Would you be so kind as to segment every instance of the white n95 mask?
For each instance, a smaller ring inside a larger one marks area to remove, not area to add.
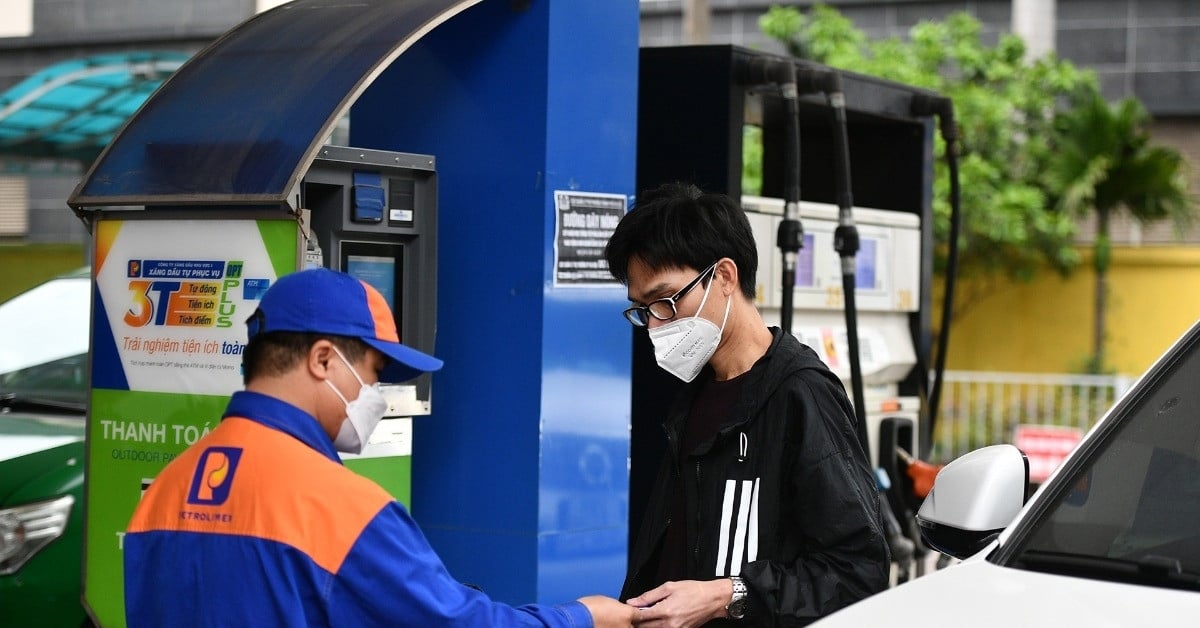
[[[648,329],[648,335],[654,347],[656,362],[664,370],[685,382],[692,382],[709,360],[719,345],[728,316],[731,303],[731,295],[727,302],[723,320],[720,328],[710,321],[699,316],[714,282],[711,278],[696,315],[676,320],[656,328]]]
[[[347,416],[339,428],[339,432],[334,440],[335,449],[340,452],[359,454],[385,414],[388,406],[387,402],[380,391],[378,384],[372,385],[365,384],[350,364],[338,349],[333,347],[339,358],[343,361],[360,384],[359,395],[352,401],[348,401],[328,379],[324,381],[346,405]]]

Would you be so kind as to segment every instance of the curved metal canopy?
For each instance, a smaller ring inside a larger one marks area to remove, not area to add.
[[[206,204],[282,204],[307,169],[324,139],[363,91],[392,61],[430,30],[481,0],[359,0],[345,3],[322,0],[296,0],[244,21],[186,63],[146,102],[97,159],[67,203],[76,210],[96,206]]]
[[[30,157],[72,158],[91,163],[111,140],[114,134],[158,87],[187,60],[189,55],[180,52],[158,51],[141,51],[129,53],[96,55],[62,62],[46,67],[0,94],[0,154]]]

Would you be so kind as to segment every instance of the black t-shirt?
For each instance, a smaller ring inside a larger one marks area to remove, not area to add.
[[[687,557],[690,545],[687,535],[686,508],[684,483],[696,480],[690,455],[698,446],[715,436],[723,424],[728,420],[730,412],[739,395],[744,379],[744,374],[725,381],[711,380],[698,391],[688,415],[680,443],[680,467],[677,471],[680,481],[673,486],[671,516],[661,550],[657,579],[657,584],[688,579],[687,570]]]

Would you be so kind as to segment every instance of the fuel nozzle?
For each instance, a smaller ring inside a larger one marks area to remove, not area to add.
[[[777,245],[784,254],[796,255],[802,247],[803,229],[801,223],[797,217],[799,213],[798,204],[790,201],[787,205],[796,205],[792,208],[785,208],[785,218],[780,222],[777,232]]]

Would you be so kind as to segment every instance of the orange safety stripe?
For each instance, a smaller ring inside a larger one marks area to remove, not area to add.
[[[320,454],[287,434],[248,419],[231,417],[166,466],[150,486],[129,524],[128,533],[155,531],[183,531],[255,537],[288,545],[308,555],[320,567],[335,574],[364,528],[393,499],[381,487]],[[189,493],[203,453],[211,447],[239,447],[243,449],[232,478],[222,477],[229,469],[207,469],[214,482],[229,480],[228,500],[219,505],[188,503]]]

